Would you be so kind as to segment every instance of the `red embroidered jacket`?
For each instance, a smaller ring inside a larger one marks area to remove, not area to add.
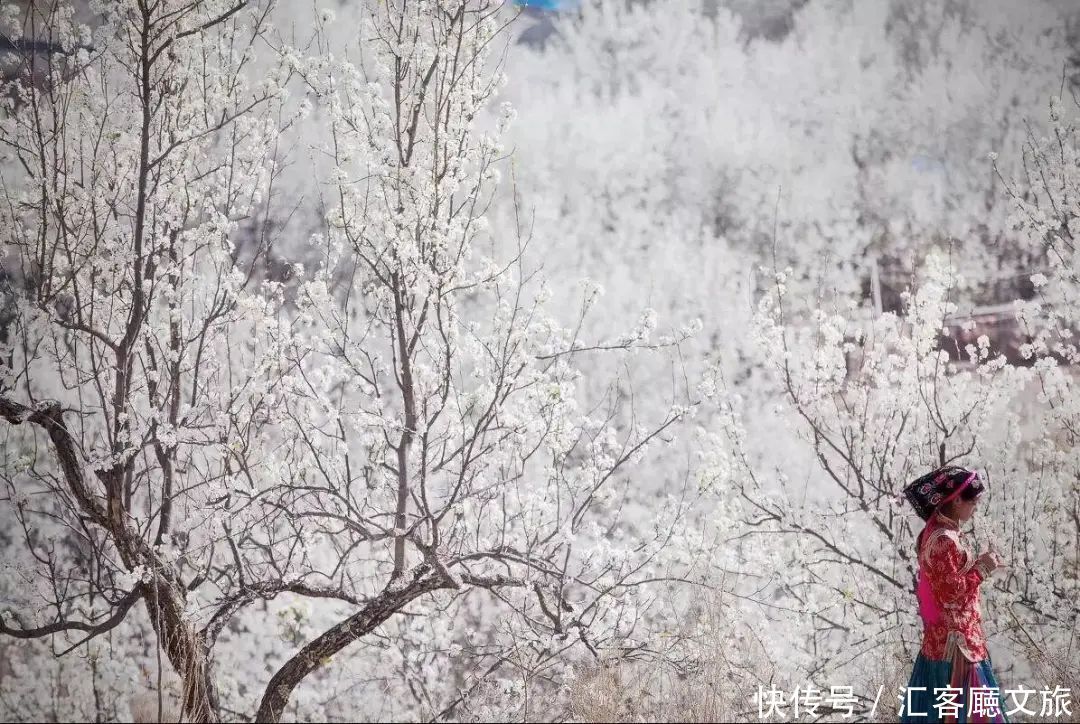
[[[988,574],[976,561],[975,556],[962,540],[957,522],[935,511],[921,535],[918,560],[940,614],[935,622],[924,621],[924,636],[921,651],[924,656],[936,660],[951,660],[959,653],[972,662],[982,661],[988,656],[982,627],[979,585]]]

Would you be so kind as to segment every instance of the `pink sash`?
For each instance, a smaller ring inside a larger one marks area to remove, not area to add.
[[[920,563],[919,570],[917,592],[919,607],[919,613],[925,624],[929,626],[935,624],[940,620],[942,613],[933,595],[930,583]]]

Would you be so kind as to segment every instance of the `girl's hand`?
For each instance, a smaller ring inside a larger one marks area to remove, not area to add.
[[[1001,556],[991,549],[978,557],[976,564],[988,575],[992,573],[996,570],[1006,565]]]

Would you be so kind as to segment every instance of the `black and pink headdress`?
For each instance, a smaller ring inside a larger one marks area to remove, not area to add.
[[[965,497],[969,499],[975,495],[981,494],[984,489],[984,485],[975,471],[956,466],[945,466],[918,478],[905,487],[904,494],[922,520],[928,520],[936,509],[954,499],[967,489],[971,490]]]

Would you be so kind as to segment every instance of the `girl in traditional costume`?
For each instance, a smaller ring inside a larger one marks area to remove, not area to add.
[[[995,552],[990,551],[976,557],[962,538],[960,525],[972,517],[985,487],[975,472],[950,465],[936,470],[909,484],[904,493],[926,525],[917,539],[918,578],[917,595],[924,631],[921,649],[915,661],[902,711],[902,722],[1006,722],[999,689],[992,668],[981,623],[980,584],[1004,564]]]

